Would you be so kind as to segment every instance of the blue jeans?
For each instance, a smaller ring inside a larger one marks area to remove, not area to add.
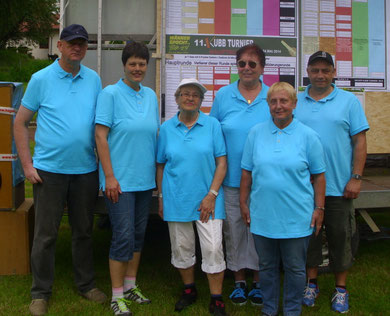
[[[283,307],[283,314],[291,316],[300,315],[301,313],[302,294],[306,283],[306,259],[307,249],[310,238],[310,236],[300,238],[282,239],[273,239],[253,234],[256,249],[259,256],[260,289],[263,296],[263,307],[262,312],[269,315],[277,315],[278,311],[280,287],[280,261],[282,261],[284,270]]]
[[[152,190],[146,190],[148,191],[128,192],[119,193],[119,199],[117,203],[113,203],[104,195],[112,227],[112,234],[111,245],[109,254],[109,258],[116,261],[126,262],[132,259],[134,252],[140,252],[142,249],[144,241],[144,237],[149,215],[149,211],[152,195]]]

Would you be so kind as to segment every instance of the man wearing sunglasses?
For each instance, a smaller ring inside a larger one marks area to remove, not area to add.
[[[249,131],[253,126],[270,118],[269,108],[266,100],[268,88],[259,78],[264,73],[265,55],[262,49],[255,44],[249,44],[239,49],[236,53],[236,58],[239,80],[220,89],[215,98],[210,114],[218,119],[221,123],[226,144],[228,165],[226,177],[223,183],[226,217],[223,228],[226,247],[226,256],[227,268],[234,272],[235,285],[230,298],[235,305],[245,305],[248,299],[254,305],[262,305],[262,297],[260,292],[259,275],[259,263],[252,235],[249,229],[250,219],[249,214],[241,215],[239,201],[239,196],[241,173],[241,159],[246,139]],[[248,291],[246,280],[246,269],[253,270],[253,283],[250,291]]]
[[[310,56],[307,69],[310,84],[303,93],[299,95],[295,115],[299,120],[313,129],[319,134],[326,153],[326,194],[324,216],[325,229],[328,242],[330,265],[335,276],[335,290],[331,300],[332,304],[332,310],[342,313],[348,312],[349,306],[348,301],[349,295],[346,289],[347,273],[352,264],[353,258],[351,241],[355,228],[353,201],[360,194],[361,180],[367,153],[366,142],[366,132],[369,128],[363,109],[359,101],[352,93],[337,88],[332,82],[336,74],[333,59],[329,52],[319,51]],[[322,262],[322,232],[316,238],[313,234],[309,244],[307,263],[307,272],[308,282],[304,292],[303,305],[314,306],[315,300],[319,293],[317,282],[318,267]]]
[[[70,225],[72,229],[72,259],[75,282],[80,295],[92,301],[103,303],[106,299],[106,295],[96,288],[92,254],[93,209],[98,194],[98,181],[94,136],[94,119],[97,96],[101,89],[101,81],[96,72],[80,64],[86,53],[88,44],[88,33],[82,25],[72,24],[62,30],[57,46],[62,56],[45,68],[33,74],[16,117],[14,134],[17,148],[27,180],[33,184],[35,215],[34,240],[31,255],[31,265],[33,280],[31,291],[32,301],[29,308],[31,315],[45,315],[48,310],[48,301],[51,296],[54,277],[56,241],[64,207],[67,206]],[[37,113],[37,130],[35,136],[35,151],[32,159],[29,148],[28,125],[34,114]]]

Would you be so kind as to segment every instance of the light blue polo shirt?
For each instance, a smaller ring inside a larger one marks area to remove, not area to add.
[[[295,115],[301,122],[315,130],[320,136],[326,156],[326,162],[327,168],[326,175],[326,196],[343,196],[344,189],[351,177],[352,172],[353,152],[352,136],[369,129],[369,126],[362,107],[359,101],[353,93],[338,88],[332,83],[334,90],[329,95],[317,102],[309,96],[308,92],[311,86],[310,84],[304,92],[298,95],[298,102],[295,111]]]
[[[198,120],[190,130],[178,119],[178,114],[169,120],[162,124],[158,140],[158,146],[157,163],[165,163],[162,186],[164,214],[164,221],[185,222],[199,220],[200,212],[197,211],[204,197],[208,194],[214,175],[216,168],[215,157],[226,156],[225,145],[221,128],[219,122],[214,118],[206,115],[200,112]],[[225,219],[223,192],[221,187],[215,203],[215,219]]]
[[[33,74],[22,100],[22,106],[34,112],[38,112],[37,117],[37,128],[35,136],[35,148],[33,158],[33,167],[49,172],[65,174],[82,174],[91,172],[97,169],[97,165],[95,153],[94,120],[97,97],[101,89],[101,81],[96,72],[82,65],[79,72],[75,77],[61,68],[57,60],[47,67]]]
[[[248,136],[243,154],[241,168],[252,172],[252,184],[250,196],[250,212],[251,220],[250,229],[252,233],[269,238],[298,238],[311,235],[314,229],[310,227],[312,214],[314,209],[314,191],[310,179],[310,174],[317,174],[325,172],[325,163],[323,149],[319,137],[314,131],[298,121],[294,119],[287,127],[281,130],[270,120],[259,124],[252,128]]]
[[[241,176],[241,160],[245,142],[249,131],[253,126],[270,118],[270,114],[268,104],[266,100],[269,87],[262,83],[262,90],[253,102],[248,105],[248,103],[238,90],[238,81],[221,88],[218,92],[214,100],[210,115],[215,117],[221,124],[226,144],[228,168],[226,176],[224,181],[224,185],[232,187],[239,187]]]
[[[119,183],[123,192],[128,192],[143,191],[155,188],[156,159],[157,141],[157,133],[160,124],[159,118],[157,98],[153,90],[147,87],[140,85],[140,90],[136,91],[127,85],[120,79],[116,84],[107,86],[99,95],[97,106],[95,123],[107,126],[110,128],[108,136],[108,142],[110,153],[111,161],[115,177]],[[105,190],[105,177],[101,164],[99,164],[99,170],[100,186],[103,191]]]

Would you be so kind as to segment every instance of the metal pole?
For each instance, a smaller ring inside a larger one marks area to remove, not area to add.
[[[98,0],[98,19],[97,46],[97,71],[100,77],[101,73],[102,49],[102,0]]]

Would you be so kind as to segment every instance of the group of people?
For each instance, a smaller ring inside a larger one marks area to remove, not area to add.
[[[227,315],[222,295],[225,268],[233,271],[235,284],[229,297],[233,304],[242,305],[249,301],[254,305],[262,306],[262,315],[277,315],[279,308],[279,290],[280,271],[284,270],[283,315],[300,315],[302,305],[313,306],[318,295],[317,268],[322,262],[321,246],[323,225],[328,237],[330,264],[335,276],[335,291],[331,298],[333,310],[342,313],[348,311],[347,272],[352,264],[351,238],[354,228],[354,213],[352,200],[359,195],[362,175],[366,157],[366,132],[369,127],[360,103],[353,94],[337,88],[332,82],[336,74],[332,56],[322,50],[309,57],[307,72],[311,83],[299,97],[289,83],[279,82],[267,87],[261,79],[265,65],[265,54],[259,46],[250,44],[239,49],[236,54],[239,80],[218,90],[209,116],[199,111],[207,89],[195,78],[182,79],[175,93],[179,113],[160,126],[157,98],[154,92],[141,84],[148,66],[149,52],[143,43],[129,42],[122,51],[123,78],[102,90],[99,75],[81,64],[87,50],[88,34],[82,25],[72,24],[62,31],[58,45],[61,55],[55,62],[32,76],[15,120],[15,140],[26,178],[33,184],[35,211],[35,227],[31,263],[33,278],[30,309],[32,315],[46,315],[53,285],[55,244],[64,208],[67,205],[72,234],[72,251],[75,280],[80,295],[92,301],[103,303],[108,297],[95,286],[92,253],[93,208],[99,187],[103,192],[112,228],[109,264],[112,287],[111,309],[115,315],[131,315],[130,303],[148,304],[152,302],[141,291],[136,281],[153,189],[158,186],[158,213],[168,224],[171,247],[171,263],[178,270],[184,286],[174,309],[178,313],[195,302],[197,297],[194,273],[196,228],[201,249],[201,269],[206,273],[210,291],[209,312],[215,315]],[[28,147],[28,124],[36,111],[37,115],[36,145],[33,159]],[[247,270],[251,273],[252,284],[248,286],[246,280]],[[99,160],[98,167],[95,156],[95,143]]]

